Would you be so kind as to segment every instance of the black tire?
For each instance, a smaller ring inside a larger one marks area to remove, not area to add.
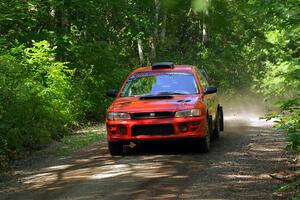
[[[219,108],[218,111],[216,115],[216,119],[215,121],[213,135],[213,139],[219,139],[220,135],[220,121],[221,123],[220,117]]]
[[[220,105],[219,107],[219,113],[220,117],[219,115],[219,121],[220,131],[224,131],[224,120],[223,109]]]
[[[121,155],[123,154],[123,146],[122,142],[108,142],[108,145],[109,151],[112,156]]]
[[[203,138],[200,140],[200,149],[202,153],[208,153],[210,150],[210,146],[212,131],[212,118],[210,115],[207,120],[208,126],[207,135]]]

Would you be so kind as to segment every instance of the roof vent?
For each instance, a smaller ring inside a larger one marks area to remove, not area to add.
[[[154,63],[152,66],[153,71],[155,69],[166,69],[170,68],[170,69],[174,68],[174,63],[172,62],[162,62],[158,63]]]

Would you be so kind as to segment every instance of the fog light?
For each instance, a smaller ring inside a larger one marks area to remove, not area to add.
[[[118,133],[121,134],[126,134],[127,133],[127,129],[126,126],[119,126]]]
[[[117,126],[109,126],[107,127],[109,132],[112,134],[116,134],[117,130]]]
[[[188,124],[187,123],[183,123],[179,125],[179,128],[181,132],[187,132],[188,130]]]

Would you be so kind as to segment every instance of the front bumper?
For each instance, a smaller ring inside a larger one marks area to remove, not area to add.
[[[107,126],[107,138],[109,142],[116,141],[148,141],[177,139],[190,138],[202,138],[206,135],[207,131],[207,125],[205,116],[201,116],[199,117],[177,118],[151,119],[129,120],[107,120],[106,124]],[[132,131],[132,127],[137,125],[141,126],[142,125],[157,125],[166,124],[173,126],[173,134],[169,134],[165,135],[166,134],[152,135],[151,134],[143,135],[133,136]]]

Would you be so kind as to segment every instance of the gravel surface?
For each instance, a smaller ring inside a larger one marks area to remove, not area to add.
[[[153,143],[144,145],[125,156],[111,157],[108,153],[106,142],[101,142],[83,149],[67,157],[52,157],[33,160],[15,168],[15,176],[4,179],[0,187],[0,199],[14,200],[23,199],[109,199],[115,200],[126,199],[225,199],[285,199],[273,193],[281,182],[271,178],[270,174],[288,169],[286,163],[288,156],[284,148],[286,144],[282,135],[274,132],[269,123],[252,119],[242,120],[235,117],[226,120],[226,129],[218,141],[214,141],[210,154],[201,154],[194,152],[190,144],[180,142],[174,143]]]

